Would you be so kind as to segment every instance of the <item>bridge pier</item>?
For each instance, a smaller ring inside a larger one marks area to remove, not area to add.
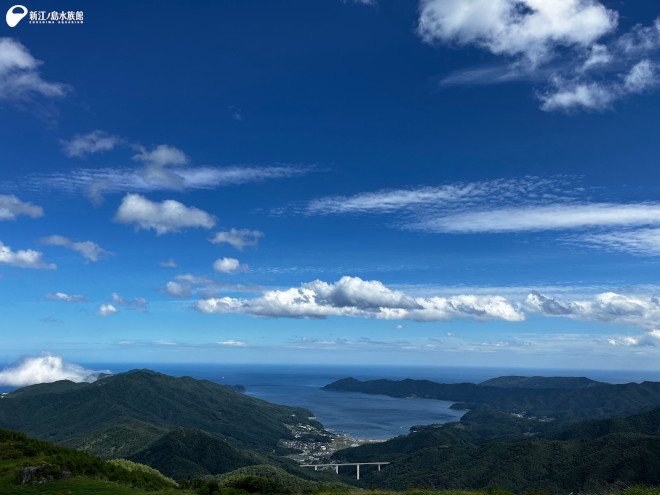
[[[390,464],[390,462],[366,462],[362,463],[342,463],[320,464],[302,464],[301,467],[314,467],[315,472],[320,468],[325,468],[329,467],[335,470],[336,474],[340,473],[339,472],[339,466],[356,466],[356,470],[357,480],[361,479],[360,478],[360,466],[365,465],[376,465],[379,471],[381,470],[381,466]]]

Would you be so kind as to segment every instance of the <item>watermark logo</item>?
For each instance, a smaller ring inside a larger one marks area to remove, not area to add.
[[[54,11],[30,10],[22,5],[14,5],[6,12],[6,21],[9,26],[13,28],[25,17],[29,15],[29,24],[83,24],[84,18],[84,11],[78,11],[52,10]]]
[[[14,5],[7,11],[6,16],[6,21],[9,26],[13,28],[28,14],[28,10],[25,6],[21,5]]]

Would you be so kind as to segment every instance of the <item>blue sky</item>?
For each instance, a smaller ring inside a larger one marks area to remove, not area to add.
[[[0,324],[2,343],[0,363],[51,355],[69,362],[228,362],[413,364],[657,369],[660,352],[660,215],[657,126],[660,103],[660,13],[654,3],[574,0],[422,0],[418,2],[326,0],[290,2],[229,1],[191,5],[169,2],[60,3],[56,11],[83,12],[83,23],[31,23],[29,14],[14,27],[0,27]],[[51,3],[25,5],[31,13],[56,7]]]

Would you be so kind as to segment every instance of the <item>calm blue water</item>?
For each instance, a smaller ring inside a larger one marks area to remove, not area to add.
[[[320,422],[330,430],[359,438],[384,439],[407,433],[411,426],[419,424],[441,423],[456,421],[463,413],[449,409],[451,402],[422,399],[400,399],[383,396],[321,391],[322,386],[340,378],[351,376],[361,380],[382,378],[397,379],[410,378],[431,380],[444,383],[471,382],[477,383],[493,377],[506,375],[583,376],[610,383],[623,383],[648,380],[660,381],[660,371],[561,370],[533,369],[421,367],[268,365],[175,364],[149,364],[150,369],[176,376],[188,375],[200,379],[206,379],[222,384],[240,384],[245,386],[249,395],[275,403],[305,407],[313,411]],[[134,364],[110,364],[88,363],[84,367],[96,369],[109,369],[116,373],[146,366]]]

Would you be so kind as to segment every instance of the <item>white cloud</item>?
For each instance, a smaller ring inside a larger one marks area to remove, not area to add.
[[[247,346],[247,343],[246,343],[242,341],[231,340],[227,340],[227,341],[216,342],[217,345],[239,347]]]
[[[0,221],[15,220],[20,215],[24,215],[33,218],[39,218],[43,216],[44,212],[42,207],[34,205],[32,203],[20,201],[15,195],[0,195]]]
[[[92,382],[97,380],[100,374],[108,374],[112,372],[106,370],[100,371],[87,369],[79,365],[63,361],[62,357],[48,354],[43,354],[39,356],[33,356],[23,357],[19,362],[12,366],[7,367],[0,371],[0,384],[6,386],[12,386],[21,387],[41,383],[49,383],[61,380],[69,380],[75,382]]]
[[[618,15],[595,0],[422,0],[420,4],[420,14],[417,32],[424,42],[456,42],[463,45],[475,45],[486,49],[497,55],[523,56],[535,66],[552,56],[556,46],[588,46],[605,34],[616,28]]]
[[[248,265],[240,263],[237,259],[231,258],[220,258],[213,263],[213,269],[218,272],[228,274],[232,274],[236,273],[240,271],[246,271],[249,269]]]
[[[160,203],[153,202],[138,194],[127,194],[123,199],[114,219],[116,222],[135,225],[136,230],[145,229],[154,229],[158,235],[177,232],[185,228],[212,228],[216,221],[213,216],[195,207],[188,207],[175,200],[166,200]]]
[[[120,296],[116,293],[112,293],[111,298],[113,303],[119,306],[123,306],[130,310],[133,310],[145,313],[149,312],[148,311],[148,303],[146,299],[142,298],[137,298],[130,300]]]
[[[226,282],[221,282],[205,277],[200,277],[189,274],[177,275],[174,281],[170,281],[162,288],[157,289],[174,298],[187,298],[192,296],[193,291],[199,290],[206,295],[213,294],[222,289],[238,292],[257,292],[263,289],[258,286],[238,284],[233,284]]]
[[[26,250],[12,251],[10,247],[5,245],[0,241],[0,265],[3,264],[22,268],[41,269],[57,269],[56,265],[44,262],[42,258],[43,254],[40,252],[28,249]]]
[[[429,321],[447,321],[458,318],[469,318],[480,321],[488,320],[494,318],[509,321],[524,321],[524,315],[519,312],[504,298],[497,296],[485,296],[463,295],[446,298],[440,297],[416,298],[399,291],[390,290],[378,281],[365,281],[357,277],[344,277],[332,285],[318,280],[304,284],[299,288],[265,291],[261,297],[253,299],[239,299],[227,297],[201,299],[196,304],[196,309],[203,313],[235,313],[263,317],[313,318],[322,319],[331,316],[344,316],[396,320]]]
[[[177,282],[173,281],[169,281],[163,290],[165,293],[171,297],[178,298],[186,298],[191,297],[192,293],[192,284],[184,284]]]
[[[608,64],[612,61],[612,56],[607,46],[605,45],[596,44],[591,47],[586,59],[583,63],[582,68],[583,70],[587,70],[596,67]]]
[[[174,170],[169,169],[170,166],[178,166],[186,164],[189,160],[186,154],[182,151],[170,145],[159,145],[149,152],[142,146],[139,153],[133,156],[134,160],[145,163],[144,168],[138,172],[147,183],[162,184],[167,187],[179,190],[183,190],[185,187],[184,178]]]
[[[25,176],[17,186],[23,190],[43,192],[54,192],[70,194],[85,194],[98,203],[102,201],[102,193],[116,194],[121,193],[135,193],[159,191],[198,190],[209,190],[221,187],[303,176],[309,172],[310,168],[291,165],[278,165],[259,167],[234,166],[224,167],[186,167],[168,166],[167,172],[181,178],[173,183],[165,181],[147,181],[143,175],[143,169],[125,168],[80,168],[70,171],[45,174],[39,173]]]
[[[647,229],[642,229],[618,231],[602,233],[585,234],[574,239],[577,242],[607,249],[621,251],[639,255],[648,255],[655,256],[660,255],[660,228],[651,228]]]
[[[174,268],[178,267],[178,264],[172,259],[170,259],[165,261],[159,262],[159,266],[169,268]]]
[[[654,296],[636,295],[627,295],[610,292],[595,295],[591,300],[561,301],[534,291],[525,299],[524,308],[531,312],[539,313],[545,316],[559,316],[581,321],[588,321],[636,328],[649,332],[657,332],[660,327],[660,299]]]
[[[65,96],[69,90],[68,86],[60,83],[49,82],[41,78],[38,68],[42,63],[33,57],[25,46],[11,38],[0,38],[0,99],[12,101],[29,101],[36,97],[55,98]]]
[[[534,206],[525,206],[518,208],[503,208],[442,215],[426,219],[410,227],[427,231],[450,233],[517,232],[570,229],[592,227],[614,227],[660,224],[660,204],[652,203],[623,204],[601,203],[593,204],[569,204]]]
[[[43,296],[48,300],[70,302],[70,303],[79,302],[86,302],[90,299],[83,295],[65,294],[67,293],[58,292],[56,293],[49,293]]]
[[[368,213],[387,214],[395,211],[429,209],[448,209],[463,208],[489,202],[500,204],[519,204],[534,201],[566,200],[572,197],[584,195],[583,189],[578,191],[562,177],[547,179],[536,177],[522,177],[524,178],[506,180],[502,179],[478,182],[448,184],[432,187],[427,186],[404,189],[394,189],[360,193],[350,196],[331,196],[313,200],[303,207],[301,213],[309,215],[349,214],[361,214]]]
[[[657,85],[656,72],[655,64],[646,58],[633,66],[630,71],[625,77],[624,82],[624,86],[626,90],[632,93],[639,93],[647,90]]]
[[[567,80],[557,77],[551,80],[553,89],[539,96],[542,102],[541,109],[547,111],[561,110],[570,111],[577,109],[600,111],[608,110],[615,101],[622,99],[631,94],[642,93],[655,87],[658,83],[656,76],[655,64],[648,59],[644,59],[630,68],[629,72],[621,75],[623,81],[610,81],[606,83],[598,82],[586,82],[580,78],[573,80]],[[593,60],[593,55],[586,61]]]
[[[604,36],[616,32],[619,14],[596,0],[421,0],[418,33],[424,42],[475,46],[489,51],[503,61],[500,65],[489,65],[452,72],[440,81],[441,86],[452,86],[460,84],[494,84],[523,80],[546,83],[546,88],[536,92],[543,110],[571,112],[576,110],[603,111],[612,108],[613,103],[630,95],[646,92],[658,86],[655,64],[651,59],[660,49],[660,18],[651,26],[636,25],[629,32],[613,37]]]
[[[121,138],[110,134],[101,130],[96,130],[84,135],[79,134],[68,140],[62,140],[61,142],[63,149],[65,155],[71,157],[83,157],[89,154],[113,150],[115,146],[123,142]]]
[[[541,109],[545,111],[551,111],[560,110],[569,111],[578,108],[589,110],[602,111],[608,109],[615,100],[619,98],[618,91],[614,88],[610,87],[606,87],[598,83],[568,82],[558,79],[554,81],[554,89],[541,96],[540,98],[542,102]]]
[[[257,245],[259,238],[264,236],[263,232],[256,230],[230,228],[230,231],[217,232],[209,241],[215,244],[220,244],[227,243],[241,251],[244,247]]]
[[[95,262],[104,256],[111,256],[115,254],[102,248],[97,244],[91,241],[75,242],[68,238],[58,235],[52,235],[39,239],[42,244],[54,246],[61,246],[79,253],[82,256],[89,262]]]
[[[100,304],[98,310],[95,314],[98,316],[106,317],[118,313],[119,311],[116,307],[110,304],[104,303]]]

